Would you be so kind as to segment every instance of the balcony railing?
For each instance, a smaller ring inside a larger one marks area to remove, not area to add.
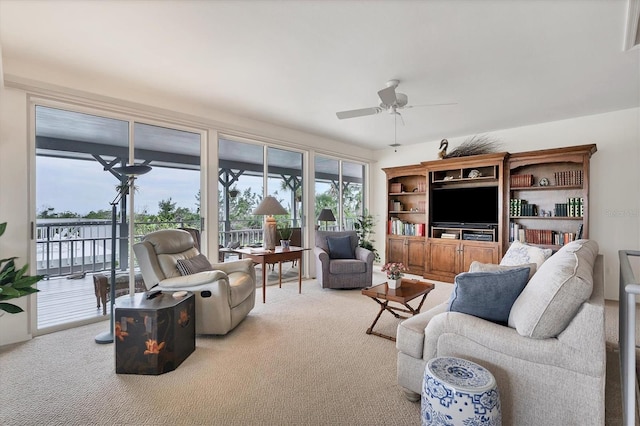
[[[49,220],[39,220],[36,226],[36,263],[37,273],[48,277],[61,276],[85,272],[93,273],[111,269],[111,220],[103,220],[55,219],[55,221]],[[218,232],[219,245],[224,247],[228,242],[237,242],[244,246],[260,244],[263,233],[262,229],[238,229]],[[177,222],[136,222],[134,240],[139,240],[148,233],[161,229],[188,227],[200,228],[200,222],[191,223],[184,221]],[[119,242],[116,246],[116,267],[122,270],[127,270],[127,225],[118,223],[116,237]]]

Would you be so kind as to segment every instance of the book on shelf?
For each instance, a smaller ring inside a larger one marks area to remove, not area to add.
[[[562,171],[554,173],[555,184],[558,186],[579,186],[583,185],[583,170],[573,170],[571,171]]]
[[[534,179],[533,175],[529,174],[519,174],[515,175],[510,175],[510,185],[512,188],[516,188],[529,187],[533,185]]]
[[[387,231],[389,235],[421,236],[425,236],[426,223],[412,223],[403,221],[396,217],[392,217],[388,222],[388,229]]]
[[[401,183],[391,183],[390,186],[390,192],[393,193],[399,193],[403,192],[403,184]]]
[[[440,238],[447,239],[458,239],[458,234],[456,233],[442,233],[440,236]]]

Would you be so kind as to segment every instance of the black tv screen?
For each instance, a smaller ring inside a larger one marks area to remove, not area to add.
[[[456,188],[433,190],[431,206],[432,222],[433,225],[442,224],[498,224],[498,187],[474,187],[472,188]]]

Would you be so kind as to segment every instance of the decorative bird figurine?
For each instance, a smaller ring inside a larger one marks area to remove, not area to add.
[[[441,143],[440,143],[438,155],[440,159],[446,158],[446,153],[448,145],[448,143],[447,139],[442,139]]]

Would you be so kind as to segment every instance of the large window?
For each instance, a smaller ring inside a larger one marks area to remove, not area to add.
[[[129,270],[133,257],[129,249],[131,242],[152,231],[162,228],[186,226],[200,228],[200,150],[202,133],[144,123],[132,119],[108,117],[97,113],[88,113],[40,105],[35,105],[36,186],[36,240],[37,272],[47,277],[38,285],[37,302],[38,329],[99,317],[103,311],[96,308],[92,276],[99,273],[108,274],[112,267],[123,273]],[[116,167],[131,164],[135,155],[135,164],[146,164],[152,166],[152,171],[136,179],[134,189],[129,196],[118,200],[118,187],[127,182],[127,177],[118,173]],[[112,205],[116,206],[116,265],[111,265]]]
[[[260,245],[263,239],[263,218],[252,213],[265,195],[274,196],[287,211],[289,216],[276,218],[281,225],[287,221],[292,228],[302,228],[303,219],[303,153],[267,146],[258,142],[250,142],[221,137],[219,141],[219,184],[218,188],[219,210],[219,242],[222,247],[237,245],[243,246]]]
[[[323,229],[334,230],[349,230],[354,229],[353,225],[357,218],[364,214],[364,165],[356,163],[320,156],[315,156],[315,219],[323,209],[330,209],[336,218],[335,222],[318,221],[316,225]]]

